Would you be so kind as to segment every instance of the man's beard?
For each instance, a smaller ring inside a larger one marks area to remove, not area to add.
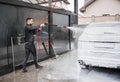
[[[31,26],[34,24],[29,24]]]

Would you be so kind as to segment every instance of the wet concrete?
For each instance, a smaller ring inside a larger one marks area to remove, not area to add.
[[[27,67],[28,72],[27,73],[23,73],[22,70],[18,70],[14,72],[10,73],[0,77],[0,82],[120,82],[120,70],[114,69],[101,68],[95,67],[89,70],[87,69],[81,69],[78,62],[77,61],[77,57],[78,53],[75,51],[71,51],[73,52],[69,52],[61,55],[56,59],[49,59],[45,61],[41,62],[38,63],[44,67],[41,69],[35,69],[34,65]]]
[[[14,72],[10,73],[0,77],[0,82],[78,82],[79,79],[80,67],[77,61],[77,56],[75,55],[77,55],[75,51],[72,52],[71,52],[64,54],[60,55],[57,59],[49,59],[45,61],[38,63],[44,67],[41,69],[35,69],[34,65],[27,67],[28,72],[27,73],[23,73],[22,70],[18,70]]]

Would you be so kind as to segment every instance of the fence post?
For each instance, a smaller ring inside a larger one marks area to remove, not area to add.
[[[118,14],[116,14],[115,17],[115,21],[120,21],[120,15]]]

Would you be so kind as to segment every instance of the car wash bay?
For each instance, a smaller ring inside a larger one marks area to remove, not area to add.
[[[1,20],[0,25],[0,53],[0,75],[7,73],[12,71],[14,67],[19,68],[21,68],[25,51],[24,48],[24,31],[25,21],[27,17],[31,17],[34,18],[35,22],[35,24],[34,26],[38,25],[48,16],[48,18],[46,19],[46,23],[48,23],[48,27],[47,25],[40,33],[39,31],[37,35],[36,45],[38,56],[38,61],[41,61],[54,56],[54,55],[51,48],[50,43],[53,43],[55,52],[56,50],[56,54],[59,54],[67,52],[71,49],[71,34],[70,30],[67,29],[62,26],[68,26],[77,22],[75,21],[71,21],[71,20],[76,18],[76,15],[75,15],[68,11],[62,10],[54,10],[51,15],[47,15],[51,12],[51,9],[46,7],[42,7],[38,5],[34,5],[29,3],[19,2],[13,0],[12,3],[6,0],[4,1],[0,1],[0,12],[1,10],[0,17]],[[45,48],[47,48],[47,54],[42,44],[43,42],[45,45],[49,45]],[[28,63],[28,64],[32,64],[32,57],[30,57]],[[64,20],[62,19],[63,17],[64,19]]]
[[[32,5],[27,3],[19,3],[14,0],[11,2],[8,0],[2,0],[4,1],[0,1],[0,19],[2,19],[0,22],[0,76],[0,82],[97,82],[104,82],[108,81],[113,82],[120,82],[119,78],[120,74],[119,70],[113,69],[99,68],[95,67],[89,70],[87,69],[81,69],[78,63],[77,58],[78,52],[74,50],[72,52],[68,52],[72,49],[71,42],[73,38],[72,37],[72,33],[68,29],[61,27],[64,26],[69,26],[77,23],[76,16],[76,15],[71,13],[67,11],[59,10],[54,10],[53,15],[49,16],[47,22],[49,25],[48,27],[44,28],[42,32],[38,33],[38,42],[42,42],[39,44],[36,44],[38,56],[39,63],[43,66],[43,69],[35,69],[32,61],[32,57],[31,56],[28,62],[28,73],[22,73],[21,69],[22,61],[23,63],[24,49],[24,33],[23,31],[25,23],[25,19],[30,16],[31,17],[32,17],[36,20],[34,25],[38,25],[41,20],[45,17],[47,16],[50,11],[50,9],[49,8],[41,7],[36,5]],[[51,49],[50,42],[53,42],[53,47],[56,52],[59,56],[57,59],[52,59],[51,57],[55,56]],[[41,44],[43,41],[46,45],[50,45],[47,47],[48,53],[48,55],[46,52],[42,44]],[[14,70],[13,64],[15,65],[16,69]],[[11,51],[14,51],[14,56],[13,57],[13,52]],[[64,18],[64,20],[62,19],[60,18]],[[14,50],[12,48],[13,45]],[[14,58],[14,63],[13,61]]]

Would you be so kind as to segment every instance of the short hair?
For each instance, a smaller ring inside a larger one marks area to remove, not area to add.
[[[26,18],[26,22],[29,20],[34,19],[32,18]]]

